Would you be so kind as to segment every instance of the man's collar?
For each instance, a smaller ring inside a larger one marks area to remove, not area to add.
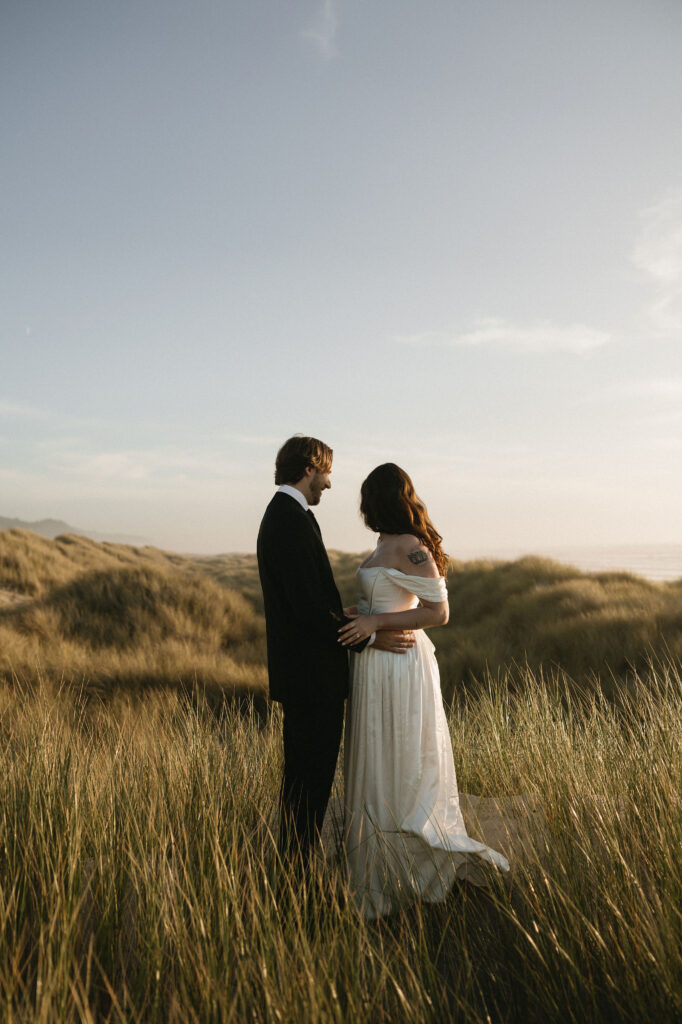
[[[278,492],[284,493],[297,500],[306,513],[309,509],[308,503],[302,492],[295,487],[288,484],[279,485]]]

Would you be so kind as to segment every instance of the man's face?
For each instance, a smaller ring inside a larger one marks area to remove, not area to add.
[[[308,479],[308,492],[307,496],[308,504],[312,506],[319,504],[322,494],[325,489],[331,488],[331,484],[330,480],[331,470],[324,472],[312,468],[310,477]]]

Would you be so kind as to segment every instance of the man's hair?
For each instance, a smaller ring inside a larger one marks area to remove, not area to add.
[[[307,467],[311,467],[321,472],[327,472],[331,470],[333,455],[332,449],[318,439],[300,435],[295,435],[287,440],[282,446],[277,454],[275,466],[275,484],[296,484],[304,475]]]

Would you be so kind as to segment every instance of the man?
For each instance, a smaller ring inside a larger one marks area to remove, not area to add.
[[[320,832],[333,783],[342,730],[349,671],[347,650],[338,642],[338,631],[344,621],[344,612],[318,525],[310,506],[318,505],[323,491],[331,487],[332,449],[313,437],[295,436],[286,441],[276,456],[275,483],[280,486],[267,508],[258,533],[257,554],[265,608],[270,698],[283,704],[284,769],[280,800],[280,851],[285,858],[298,853],[307,859]],[[384,630],[376,635],[373,645],[380,650],[402,653],[414,644],[414,635],[407,631]],[[365,642],[352,649],[361,651]]]

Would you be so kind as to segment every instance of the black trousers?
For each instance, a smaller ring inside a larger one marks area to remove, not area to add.
[[[284,768],[280,799],[280,822],[279,849],[283,858],[289,860],[296,856],[308,859],[319,836],[330,795],[336,767],[342,732],[344,715],[344,701],[337,699],[325,704],[317,704],[303,707],[285,703],[283,727]]]

